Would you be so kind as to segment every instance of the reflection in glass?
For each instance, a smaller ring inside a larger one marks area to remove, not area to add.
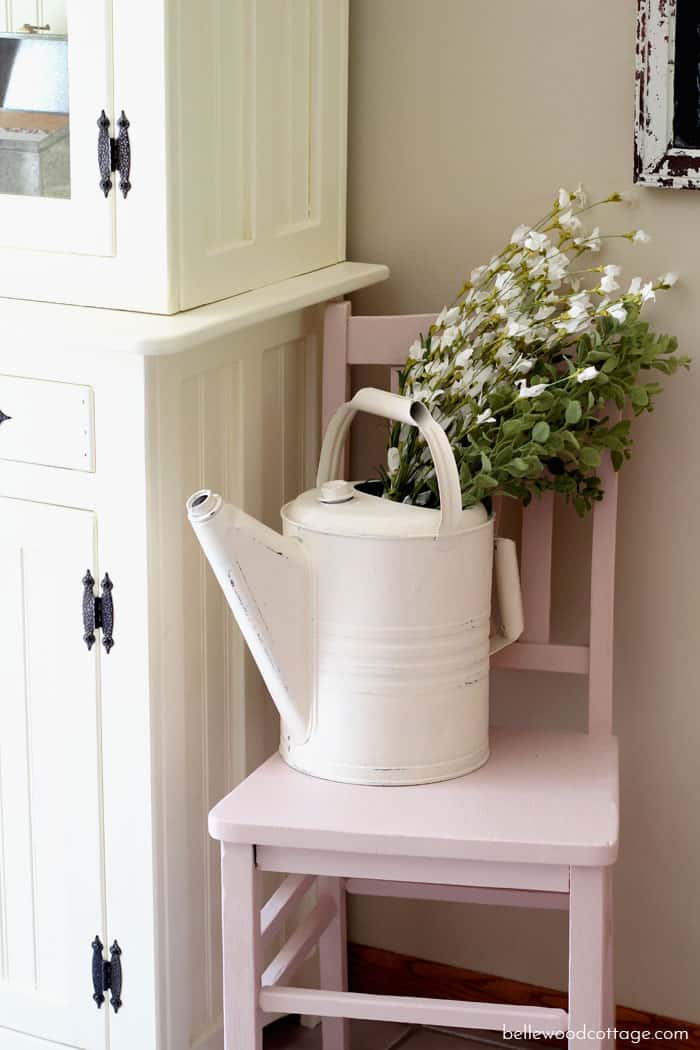
[[[68,37],[32,32],[12,34],[0,32],[0,193],[59,198],[70,198],[69,102],[68,97]]]

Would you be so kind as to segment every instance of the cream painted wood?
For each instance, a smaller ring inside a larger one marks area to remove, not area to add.
[[[80,578],[88,566],[97,577],[97,523],[93,512],[47,506],[36,502],[0,498],[0,577],[3,581],[0,608],[0,665],[2,669],[0,716],[0,1049],[14,1048],[17,1030],[25,1034],[27,1047],[70,1045],[94,1048],[106,1046],[105,1016],[90,1001],[89,973],[90,940],[106,927],[102,832],[100,735],[102,699],[99,684],[99,657],[86,654],[76,613]]]
[[[93,395],[95,468],[93,473],[0,459],[0,493],[7,502],[20,501],[99,521],[93,576],[108,570],[114,582],[115,646],[111,653],[84,650],[80,619],[81,579],[88,561],[60,575],[66,595],[59,637],[75,639],[77,666],[98,674],[102,729],[92,733],[93,758],[102,751],[101,810],[104,840],[105,914],[76,933],[79,949],[77,1023],[108,1025],[111,1050],[223,1050],[220,921],[219,852],[207,835],[207,814],[213,803],[276,747],[277,719],[216,586],[209,577],[184,512],[185,498],[207,478],[254,514],[275,526],[281,503],[312,483],[318,456],[321,310],[314,307],[279,313],[266,292],[268,319],[246,328],[241,318],[216,313],[210,328],[190,318],[140,318],[124,315],[46,305],[0,302],[0,324],[8,335],[0,349],[0,374],[89,388]],[[118,1015],[98,1013],[90,995],[90,942],[97,931],[106,945],[116,938],[123,949],[124,1005]],[[61,650],[48,668],[61,698],[72,695],[72,668]],[[296,303],[324,293],[306,288]],[[276,935],[266,947],[275,954]]]
[[[348,0],[208,0],[203,4],[179,4],[178,138],[188,146],[179,152],[180,301],[183,308],[271,283],[295,273],[316,269],[345,258],[345,168]]]
[[[170,314],[332,265],[345,258],[345,178],[348,0],[208,0],[204,4],[159,0],[144,5],[132,0],[67,0],[71,103],[71,200],[0,196],[0,290],[6,296]],[[97,119],[103,107],[115,127],[122,108],[129,118],[132,153],[132,190],[125,201],[115,188],[106,200],[100,191],[96,157]],[[58,5],[60,0],[31,0],[30,14]],[[4,0],[6,18],[15,21],[21,0]]]
[[[0,375],[0,405],[4,416],[0,438],[0,458],[77,470],[93,471],[94,467],[93,398],[92,389],[85,386]]]

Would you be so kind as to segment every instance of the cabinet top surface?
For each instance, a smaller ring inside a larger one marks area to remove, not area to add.
[[[50,340],[51,344],[61,348],[114,351],[145,356],[167,355],[182,352],[199,343],[230,334],[282,315],[314,305],[388,279],[389,269],[381,264],[343,262],[205,306],[169,316],[38,302],[27,300],[0,298],[0,329],[4,339],[14,334],[26,342],[28,338]]]

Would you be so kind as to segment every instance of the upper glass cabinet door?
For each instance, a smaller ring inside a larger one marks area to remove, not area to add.
[[[114,124],[110,3],[106,0],[92,0],[88,5],[77,0],[6,0],[0,7],[0,247],[110,255],[114,247],[114,201],[101,193],[97,156],[97,120],[103,107]]]

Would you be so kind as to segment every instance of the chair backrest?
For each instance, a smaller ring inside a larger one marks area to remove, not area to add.
[[[606,496],[593,510],[589,645],[565,645],[551,643],[552,565],[554,501],[552,492],[545,494],[524,510],[521,540],[521,575],[526,628],[520,640],[494,657],[493,666],[512,669],[569,673],[588,676],[588,732],[606,734],[612,731],[613,652],[613,620],[617,502],[617,475],[606,457],[600,471]],[[404,364],[409,346],[420,333],[426,333],[435,318],[435,314],[353,317],[350,302],[338,302],[327,305],[324,320],[322,418],[324,431],[332,414],[349,396],[351,366],[356,365],[384,365],[395,368]]]

